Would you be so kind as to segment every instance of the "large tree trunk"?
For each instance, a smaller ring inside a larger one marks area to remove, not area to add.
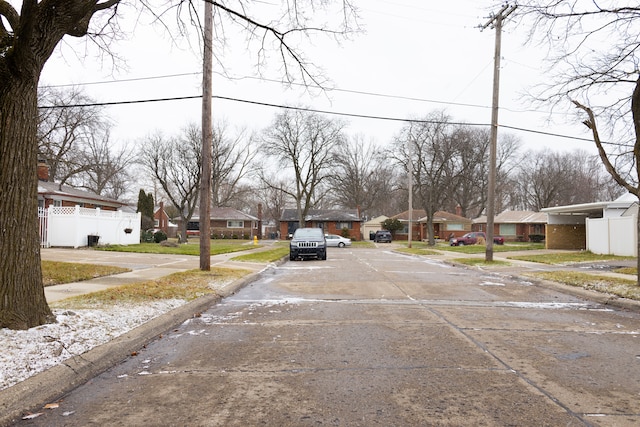
[[[37,141],[36,137],[37,121],[37,79],[20,80],[3,86],[0,92],[0,268],[0,328],[25,329],[56,321],[46,301],[42,279],[38,216],[37,187]]]

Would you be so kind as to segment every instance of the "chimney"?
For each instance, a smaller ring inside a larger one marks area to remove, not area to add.
[[[37,168],[37,172],[38,180],[41,181],[45,181],[45,182],[49,181],[49,168],[47,164],[42,160],[39,160],[38,163]]]
[[[462,207],[458,204],[455,209],[456,211],[456,215],[458,216],[462,216]]]

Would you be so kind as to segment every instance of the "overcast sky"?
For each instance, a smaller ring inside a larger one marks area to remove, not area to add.
[[[489,21],[489,12],[500,10],[500,3],[488,0],[466,0],[453,2],[413,0],[360,0],[361,25],[365,32],[339,44],[322,36],[311,39],[314,45],[306,50],[307,58],[322,68],[332,90],[309,92],[298,86],[287,87],[280,83],[281,73],[277,61],[271,61],[260,79],[255,71],[255,51],[247,51],[244,39],[230,39],[224,57],[227,75],[223,75],[221,65],[214,65],[213,95],[237,100],[214,99],[214,120],[224,120],[232,127],[244,127],[258,131],[269,125],[280,109],[238,101],[300,106],[342,114],[377,117],[363,118],[334,115],[348,122],[347,132],[362,134],[380,144],[390,143],[404,122],[384,119],[421,118],[435,110],[443,109],[457,122],[488,125],[491,120],[491,109],[495,31],[489,28],[482,31],[478,27]],[[114,70],[108,62],[102,63],[93,56],[73,55],[73,50],[78,48],[73,39],[63,45],[46,66],[41,81],[42,85],[80,85],[86,94],[100,103],[197,96],[201,93],[202,67],[197,38],[192,37],[192,45],[173,46],[161,29],[139,23],[129,38],[114,45],[114,49],[127,63],[127,70]],[[543,135],[539,132],[589,138],[583,125],[569,125],[573,111],[549,117],[547,106],[530,106],[523,94],[532,86],[544,81],[539,69],[544,53],[538,48],[523,45],[526,30],[507,20],[503,33],[499,123],[503,126],[526,129],[532,132],[501,128],[500,133],[512,133],[521,139],[524,148],[566,150],[582,148],[595,153],[593,143]],[[135,141],[157,131],[174,136],[189,122],[200,124],[200,99],[161,102],[108,106],[105,111],[115,124],[112,133],[116,140]]]

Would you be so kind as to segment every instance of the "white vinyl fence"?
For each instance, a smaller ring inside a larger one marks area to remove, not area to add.
[[[633,216],[627,216],[592,219],[586,218],[586,249],[597,254],[609,254],[623,256],[637,256],[637,241],[638,237],[637,228],[637,218],[634,214]]]
[[[124,245],[140,243],[141,214],[102,210],[98,208],[94,209],[82,208],[78,206],[72,207],[51,207],[39,210],[41,245],[45,247],[71,247],[76,248],[93,244],[103,245],[108,244],[119,244]]]

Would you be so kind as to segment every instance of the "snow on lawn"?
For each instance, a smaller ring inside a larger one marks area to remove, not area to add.
[[[20,331],[0,329],[0,391],[53,366],[57,365],[74,356],[80,355],[93,348],[109,341],[160,315],[186,303],[184,300],[165,300],[141,305],[132,305],[112,307],[103,309],[53,310],[58,322]]]

